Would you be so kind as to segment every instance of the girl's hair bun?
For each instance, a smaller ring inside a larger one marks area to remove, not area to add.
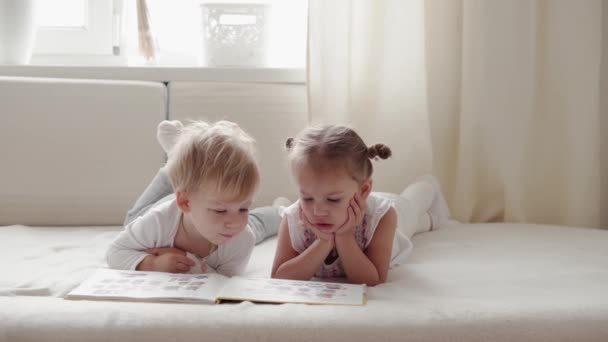
[[[289,149],[293,148],[295,140],[293,140],[295,139],[291,137],[287,139],[285,143],[285,147],[289,150]]]
[[[373,145],[368,147],[367,151],[368,157],[368,158],[372,159],[376,159],[376,157],[378,157],[382,159],[386,159],[390,157],[392,153],[389,147],[383,144],[375,144]]]

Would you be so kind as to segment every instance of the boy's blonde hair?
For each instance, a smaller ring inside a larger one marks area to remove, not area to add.
[[[206,191],[212,191],[223,194],[234,200],[241,200],[255,192],[260,181],[258,166],[255,157],[254,139],[241,129],[237,124],[227,121],[220,121],[210,124],[200,121],[195,121],[184,127],[175,145],[169,154],[167,164],[167,172],[175,191],[195,192],[202,188]]]
[[[350,128],[338,125],[323,125],[321,126],[311,126],[300,132],[296,138],[289,138],[286,142],[286,147],[288,151],[288,158],[293,168],[305,163],[316,171],[322,171],[335,168],[337,166],[343,166],[348,173],[354,180],[361,182],[372,176],[373,168],[370,159],[386,159],[392,155],[389,147],[383,144],[376,144],[368,147],[357,133]]]

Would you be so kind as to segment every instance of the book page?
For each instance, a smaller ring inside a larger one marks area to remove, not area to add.
[[[246,300],[254,302],[287,303],[328,304],[357,305],[364,305],[366,300],[366,285],[291,280],[260,278],[246,278],[232,277],[218,296],[220,300]]]
[[[130,271],[107,269],[98,269],[95,273],[67,295],[66,299],[127,300],[137,301],[180,302],[214,303],[219,292],[229,278],[223,276],[219,274],[180,274],[157,272]]]

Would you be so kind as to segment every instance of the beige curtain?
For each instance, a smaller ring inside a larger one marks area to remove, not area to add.
[[[605,63],[605,10],[601,0],[426,0],[311,0],[309,18],[309,96],[311,121],[348,123],[358,130],[369,143],[386,142],[397,156],[385,165],[376,164],[376,189],[397,191],[419,174],[431,171],[439,177],[455,217],[462,221],[514,221],[599,227],[607,227],[606,214],[601,213],[606,195],[606,161],[600,151],[606,119],[600,115],[606,106]]]
[[[349,1],[345,0],[319,1],[309,1],[309,55],[308,75],[310,120],[315,123],[342,123],[351,125],[358,130],[368,144],[385,143],[393,150],[394,158],[375,163],[375,190],[396,191],[401,189],[417,175],[430,172],[432,155],[429,131],[426,93],[427,89],[425,69],[423,1]]]

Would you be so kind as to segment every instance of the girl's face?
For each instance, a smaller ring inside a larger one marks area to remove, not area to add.
[[[182,209],[189,218],[199,234],[209,241],[217,245],[222,244],[243,231],[248,223],[248,211],[252,201],[253,193],[242,200],[234,200],[226,198],[222,194],[213,192],[201,190],[189,194],[188,199],[187,210]]]
[[[300,192],[300,205],[303,212],[308,221],[314,225],[316,229],[328,233],[333,233],[343,225],[348,218],[348,208],[351,200],[357,192],[361,191],[361,185],[349,175],[343,167],[339,167],[331,169],[330,167],[322,171],[314,170],[305,163],[301,163],[295,170],[295,176]],[[368,192],[366,191],[362,195],[365,200]]]

